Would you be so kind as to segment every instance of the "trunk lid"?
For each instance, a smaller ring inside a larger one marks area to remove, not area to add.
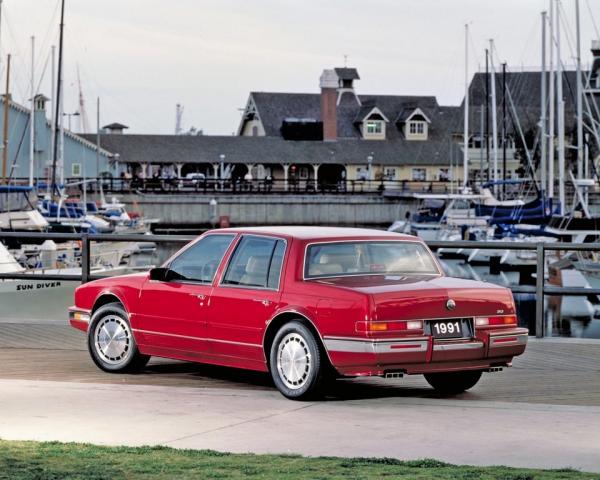
[[[509,289],[489,283],[441,276],[385,276],[374,275],[370,276],[344,277],[329,278],[320,282],[357,291],[371,295],[374,303],[373,321],[447,318],[463,318],[490,315],[509,315],[515,313],[512,295]]]

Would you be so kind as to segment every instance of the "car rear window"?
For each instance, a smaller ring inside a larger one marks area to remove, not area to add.
[[[416,242],[394,241],[351,241],[349,242],[341,242],[321,243],[309,245],[306,253],[304,273],[305,278],[331,277],[335,276],[380,275],[436,275],[440,273],[436,263],[428,249],[423,245]]]

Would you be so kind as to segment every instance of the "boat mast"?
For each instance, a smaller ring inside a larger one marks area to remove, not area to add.
[[[480,180],[480,184],[484,184],[484,171],[483,167],[484,151],[484,144],[483,144],[485,136],[484,123],[484,106],[482,103],[480,106],[480,176],[479,174]]]
[[[59,45],[58,66],[57,77],[56,96],[55,115],[54,138],[51,185],[52,191],[52,195],[54,196],[56,192],[56,173],[58,154],[58,146],[59,134],[60,132],[58,127],[61,101],[60,94],[61,94],[62,72],[62,59],[63,41],[64,19],[64,12],[65,0],[61,0],[61,16],[59,34]]]
[[[548,157],[547,161],[548,175],[548,199],[554,199],[554,170],[555,148],[554,142],[555,122],[555,82],[554,59],[554,0],[550,0],[549,7],[549,37],[550,41],[549,48],[549,112],[548,125],[549,129],[548,136]]]
[[[52,104],[51,115],[51,125],[50,146],[49,157],[47,161],[47,165],[52,165],[52,156],[54,151],[55,137],[54,133],[56,124],[55,109],[56,98],[51,99]],[[56,84],[55,73],[55,52],[56,48],[53,44],[51,47],[51,86],[52,95],[53,97],[56,90],[55,82]],[[52,169],[48,169],[46,175],[46,182],[49,186],[51,179],[47,177],[51,173]]]
[[[99,156],[100,146],[100,97],[97,97],[96,133],[96,173],[95,175],[97,179],[100,190],[102,189],[102,181],[98,180],[100,176],[100,160]]]
[[[469,143],[469,88],[468,65],[468,24],[465,24],[465,82],[464,117],[464,128],[463,161],[463,190],[466,192],[468,180],[469,152],[468,153]]]
[[[29,157],[29,186],[33,188],[34,168],[35,144],[35,70],[34,72],[35,64],[35,37],[31,36],[31,76],[30,81],[31,83],[30,88],[31,92],[30,107],[30,128],[29,130],[30,134]]]
[[[564,111],[564,103],[563,92],[561,48],[560,11],[560,1],[557,1],[556,16],[556,39],[557,69],[556,73],[557,85],[557,98],[558,142],[558,164],[559,186],[560,215],[564,215],[565,209],[565,187],[564,183],[565,165],[565,147],[564,142],[565,138]]]
[[[497,135],[498,135],[497,128],[497,115],[496,82],[496,77],[494,65],[494,43],[493,39],[490,39],[490,50],[491,84],[492,130],[492,145],[493,167],[493,173],[492,177],[494,182],[494,193],[497,197],[498,191],[498,187],[497,183],[498,179],[498,154]]]
[[[576,90],[577,126],[577,179],[583,179],[583,133],[582,90],[581,50],[580,27],[580,17],[579,0],[575,0],[576,24],[576,66],[577,64],[576,79],[577,86]]]
[[[9,53],[7,56],[6,79],[6,86],[4,99],[3,134],[3,141],[2,164],[2,175],[3,183],[7,183],[6,173],[8,153],[8,129],[9,115],[10,101],[9,97],[10,95],[9,91],[10,85],[10,70],[11,56]]]
[[[506,97],[507,93],[506,86],[506,61],[502,65],[502,85],[503,89],[502,98],[502,165],[502,178],[503,182],[502,187],[502,198],[505,199],[506,190],[506,186],[505,184],[507,167],[506,156]]]
[[[543,202],[545,202],[545,198],[544,194],[546,187],[546,145],[546,124],[547,120],[546,115],[547,102],[546,81],[546,20],[547,12],[543,11],[541,14],[542,30],[542,36],[541,43],[542,47],[541,52],[541,64],[542,68],[541,73],[541,106],[540,129],[540,145],[541,149],[540,154],[540,168],[541,172],[540,183],[541,188],[540,193]]]
[[[64,137],[65,133],[64,124],[65,119],[64,110],[64,83],[62,79],[61,79],[57,86],[60,88],[59,111],[59,126],[60,130],[59,145],[58,161],[60,176],[60,182],[64,187],[64,180],[65,176],[64,167]]]
[[[489,52],[486,48],[485,53],[486,62],[485,63],[486,67],[485,76],[485,145],[486,151],[487,173],[486,178],[488,182],[490,179],[490,156],[489,133]]]

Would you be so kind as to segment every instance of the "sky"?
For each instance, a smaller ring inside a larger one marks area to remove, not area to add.
[[[344,66],[357,67],[361,78],[356,87],[359,94],[436,95],[440,104],[459,105],[464,94],[465,56],[465,24],[469,24],[469,76],[484,66],[486,48],[493,37],[496,47],[495,63],[507,61],[509,71],[541,65],[541,12],[549,8],[549,0],[173,0],[66,0],[65,21],[64,64],[65,113],[78,112],[79,74],[88,134],[96,130],[96,100],[100,97],[100,126],[117,121],[130,126],[128,133],[167,134],[175,132],[175,104],[183,104],[182,126],[186,130],[193,126],[213,136],[234,134],[250,91],[318,92],[318,79],[323,69]],[[51,98],[50,47],[58,44],[59,0],[3,0],[0,39],[2,87],[4,91],[6,55],[11,53],[11,90],[14,100],[25,103],[30,96],[31,36],[35,36],[35,89]],[[589,46],[600,25],[600,0],[580,0],[582,56],[584,65],[591,61]],[[575,52],[575,0],[562,0],[563,62],[573,64]],[[81,117],[72,117],[73,130],[82,131]]]

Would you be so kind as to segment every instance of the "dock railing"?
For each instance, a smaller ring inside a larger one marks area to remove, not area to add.
[[[509,287],[513,293],[535,295],[536,306],[535,321],[537,337],[543,337],[545,333],[544,318],[544,300],[546,295],[569,296],[577,296],[600,295],[600,289],[596,288],[572,287],[564,287],[549,285],[545,282],[545,267],[546,251],[571,251],[600,252],[600,243],[573,243],[557,242],[553,243],[537,242],[490,242],[468,241],[429,241],[428,246],[434,250],[441,248],[516,251],[536,251],[535,280],[535,286],[521,285]],[[80,241],[81,257],[81,273],[77,275],[73,274],[25,273],[0,273],[0,280],[12,280],[16,279],[33,280],[52,280],[75,281],[83,283],[106,277],[102,275],[92,275],[91,270],[91,242],[153,242],[157,244],[166,243],[176,243],[185,244],[197,236],[183,235],[98,234],[71,233],[17,232],[0,232],[0,240],[8,239],[41,241],[50,240],[59,242],[70,241]]]

